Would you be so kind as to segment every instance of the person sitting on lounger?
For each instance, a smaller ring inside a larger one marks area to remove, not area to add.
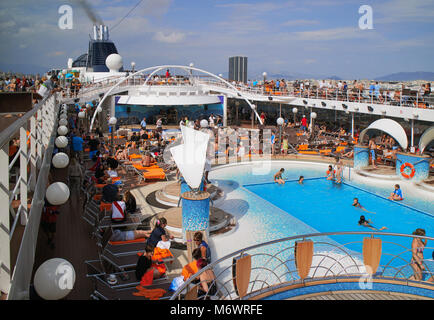
[[[358,224],[362,226],[368,227],[373,230],[379,231],[387,229],[387,227],[383,227],[379,229],[378,229],[371,225],[371,221],[369,218],[367,221],[363,215],[359,217],[361,218],[360,219],[358,223]]]
[[[399,201],[403,200],[403,197],[402,192],[400,188],[399,184],[396,184],[395,186],[395,190],[392,192],[388,198],[388,199],[392,200]]]
[[[359,208],[367,212],[371,213],[376,214],[375,212],[371,212],[367,210],[359,203],[358,198],[354,198],[352,206],[357,207],[355,208]]]
[[[343,151],[345,152],[342,156],[346,158],[352,158],[354,155],[354,150],[350,148],[347,148]]]
[[[167,221],[164,217],[162,218],[157,219],[155,226],[150,236],[147,241],[147,244],[153,247],[155,247],[160,240],[162,240],[162,235],[166,235],[167,233],[165,229],[167,225]],[[173,236],[169,236],[170,240],[171,239],[175,238]]]
[[[145,250],[145,254],[141,255],[138,259],[135,272],[137,280],[140,280],[140,285],[144,286],[148,286],[152,284],[153,280],[160,278],[165,274],[166,268],[164,264],[153,263],[152,259],[154,248],[150,246],[146,246]]]
[[[284,173],[284,168],[281,168],[274,176],[274,182],[277,182],[279,184],[284,184],[285,182],[282,177],[283,171]]]

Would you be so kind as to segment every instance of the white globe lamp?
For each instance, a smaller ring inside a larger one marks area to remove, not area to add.
[[[35,290],[40,297],[46,300],[57,300],[62,299],[68,295],[72,290],[75,284],[76,276],[73,265],[65,259],[58,258],[54,258],[46,261],[40,265],[35,274],[34,279],[34,286]]]
[[[69,198],[70,194],[70,191],[68,187],[65,183],[59,182],[55,182],[48,187],[46,191],[46,198],[49,203],[53,205],[61,205],[67,202]]]
[[[67,167],[69,163],[69,158],[67,154],[62,152],[58,152],[60,153],[55,154],[52,159],[52,163],[55,168],[59,168],[59,169]]]
[[[105,63],[110,72],[118,72],[121,68],[123,65],[123,61],[122,57],[118,54],[110,54],[106,59]]]
[[[254,104],[252,104],[252,109],[255,110],[256,109],[256,105]]]
[[[60,126],[67,126],[68,124],[67,120],[63,118],[61,119],[60,119],[58,123],[59,123]]]
[[[58,136],[55,141],[56,146],[59,148],[64,148],[68,145],[68,141],[67,137],[63,136]]]
[[[267,76],[267,72],[263,72],[263,74],[262,74],[264,78]]]
[[[194,63],[190,63],[189,65],[190,67],[194,67]]]
[[[81,119],[83,119],[87,116],[86,115],[84,111],[82,111],[78,113],[78,117]]]
[[[318,118],[317,117],[317,113],[313,112],[311,114],[311,118],[314,119]]]
[[[292,110],[292,111],[295,115],[298,111],[298,109],[294,107]]]
[[[116,125],[117,122],[117,118],[115,117],[111,117],[109,120],[109,124],[113,126]]]
[[[203,128],[207,128],[208,126],[208,121],[205,119],[204,119],[200,121],[200,126]]]
[[[278,126],[282,126],[284,123],[284,119],[281,117],[279,117],[276,121],[276,122]]]
[[[57,132],[59,136],[64,136],[68,133],[68,129],[67,127],[62,125],[63,126],[59,126]]]

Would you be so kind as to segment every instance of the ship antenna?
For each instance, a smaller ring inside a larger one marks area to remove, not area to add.
[[[140,5],[143,1],[144,0],[140,0],[124,17],[116,24],[112,27],[110,28],[110,32],[111,31],[121,23],[122,23],[123,20],[126,19],[129,14]]]

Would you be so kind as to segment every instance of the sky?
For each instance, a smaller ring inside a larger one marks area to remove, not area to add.
[[[134,60],[137,69],[166,64],[178,64],[187,65],[193,62],[195,66],[217,74],[228,72],[228,57],[236,55],[248,56],[249,79],[257,77],[265,71],[269,74],[292,74],[335,75],[347,79],[373,78],[397,72],[434,71],[434,0],[338,0],[269,1],[253,0],[142,0],[135,10],[118,25],[120,21],[140,0],[89,0],[88,3],[110,29],[110,36],[123,58],[125,68]],[[74,59],[87,52],[89,35],[92,31],[92,22],[76,0],[1,0],[0,5],[0,69],[10,68],[38,66],[49,69],[65,67],[69,57]],[[61,5],[70,5],[73,10],[72,29],[62,30],[57,24],[62,15],[58,11]],[[364,15],[358,11],[362,5],[369,5],[372,9],[373,29],[359,29],[359,19]]]

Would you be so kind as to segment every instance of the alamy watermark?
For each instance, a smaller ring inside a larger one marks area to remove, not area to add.
[[[363,14],[362,15],[359,19],[358,25],[361,30],[370,30],[374,28],[373,25],[373,10],[371,6],[369,5],[363,5],[359,7],[359,14]]]
[[[61,15],[58,21],[58,25],[61,30],[69,30],[73,29],[73,10],[71,6],[69,5],[63,5],[59,7],[58,12]]]
[[[75,281],[74,276],[74,271],[73,269],[70,265],[63,263],[57,267],[56,272],[56,276],[60,275],[60,277],[58,281],[58,285],[60,289],[65,290],[72,290]]]

